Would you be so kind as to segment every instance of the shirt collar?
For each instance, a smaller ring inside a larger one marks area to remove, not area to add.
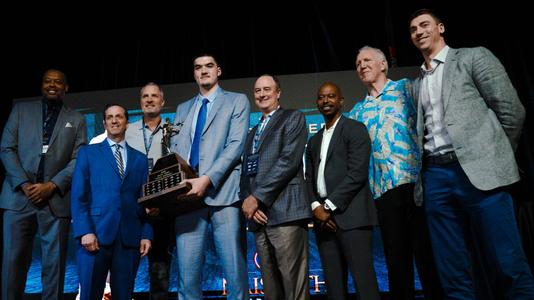
[[[327,131],[330,132],[334,131],[334,130],[336,127],[338,123],[342,116],[340,115],[338,118],[331,127],[327,129],[326,126],[326,124],[324,129],[325,131],[326,133]]]
[[[119,144],[124,149],[126,149],[126,142],[124,138],[121,142],[117,143],[112,140],[108,137],[106,139],[110,147],[114,147],[115,144]]]
[[[214,92],[207,96],[205,96],[199,93],[197,96],[198,101],[200,101],[200,102],[204,99],[208,99],[208,103],[213,103],[213,102],[216,98],[219,93],[221,88],[218,85],[216,89]]]
[[[276,109],[270,112],[266,117],[267,118],[273,117],[272,116],[278,109],[280,109],[280,105],[278,105]],[[261,114],[259,122],[261,123],[264,118],[263,114]]]
[[[421,66],[421,70],[423,75],[425,74],[429,74],[433,73],[438,65],[445,62],[448,52],[450,48],[446,45],[443,49],[441,49],[439,53],[432,59],[431,64],[431,70],[427,69],[424,62]]]

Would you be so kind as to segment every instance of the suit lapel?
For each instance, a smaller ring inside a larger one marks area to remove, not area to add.
[[[264,141],[269,135],[270,131],[275,127],[281,116],[285,110],[283,108],[279,108],[271,117],[266,127],[261,134],[261,136],[258,145],[258,152],[261,147]]]
[[[115,158],[111,148],[106,138],[104,141],[99,144],[101,152],[105,158],[111,166],[115,172],[118,177],[120,178],[120,172],[119,172]]]
[[[221,89],[214,100],[212,105],[210,109],[210,112],[207,117],[202,134],[204,134],[205,133],[217,114],[221,109],[223,105],[225,102],[226,94],[225,96],[225,91]]]
[[[63,129],[63,128],[66,124],[65,120],[68,113],[68,108],[64,105],[62,105],[62,107],[58,115],[53,131],[52,135],[50,139],[49,144],[51,146],[56,138],[60,133]]]
[[[182,127],[177,137],[179,147],[177,151],[179,155],[187,158],[190,150],[193,137],[191,137],[192,125],[194,113],[195,97],[184,104],[185,105],[189,105],[183,111],[188,113],[181,113],[175,117],[184,118],[175,120],[177,123],[182,122]]]
[[[442,88],[443,110],[444,114],[445,114],[453,86],[454,76],[455,75],[454,71],[456,68],[457,62],[456,49],[450,49],[448,51],[444,66],[442,81]]]
[[[338,141],[341,137],[342,129],[343,131],[344,121],[345,121],[343,116],[341,116],[335,128],[328,146],[328,150],[325,163],[328,161],[331,156],[333,152],[333,145],[339,144],[338,143]]]
[[[136,151],[133,148],[126,143],[126,150],[127,154],[126,163],[126,167],[123,180],[125,180],[130,172],[130,170],[134,164],[136,159],[136,157],[133,152],[134,151]],[[118,173],[118,169],[117,167],[117,171]]]
[[[317,177],[319,165],[320,163],[320,156],[322,140],[324,131],[324,127],[317,133],[316,133],[315,137],[312,141],[313,145],[312,150],[313,148],[312,154],[315,163],[313,167],[315,176]],[[316,182],[317,178],[315,178]]]
[[[43,105],[42,101],[36,101],[33,105],[29,106],[30,108],[28,112],[24,112],[28,118],[24,118],[23,122],[27,122],[27,131],[24,135],[34,136],[34,133],[37,140],[36,142],[36,146],[39,147],[38,153],[41,153],[42,149],[41,150],[42,145],[43,131]],[[37,132],[34,131],[34,127],[38,129]]]
[[[247,137],[244,148],[245,150],[244,154],[250,154],[252,149],[252,144],[254,136],[258,128],[259,124],[255,126],[254,126],[250,132],[247,136]]]

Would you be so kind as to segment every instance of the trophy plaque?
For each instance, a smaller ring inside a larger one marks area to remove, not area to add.
[[[171,153],[158,159],[148,176],[148,182],[143,185],[143,196],[137,200],[143,207],[160,208],[160,213],[168,215],[180,215],[206,206],[201,198],[188,196],[184,196],[191,188],[191,184],[183,182],[184,179],[196,178],[197,176],[193,171],[187,162],[176,153]],[[170,138],[175,131],[172,124],[167,120],[167,124],[163,125],[163,136],[162,145],[168,154],[171,152],[168,146],[170,143]]]

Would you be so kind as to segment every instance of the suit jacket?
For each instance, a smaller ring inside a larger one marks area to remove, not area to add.
[[[72,222],[74,237],[78,239],[89,233],[94,233],[101,245],[111,245],[117,236],[119,228],[121,231],[122,241],[126,246],[139,247],[141,239],[152,239],[152,230],[150,225],[146,223],[147,217],[143,207],[137,203],[137,199],[142,195],[142,185],[146,182],[148,173],[148,162],[146,156],[133,148],[126,146],[127,160],[124,178],[121,179],[114,155],[108,141],[104,139],[101,143],[86,146],[80,149],[73,177],[72,204]]]
[[[162,138],[163,130],[159,129],[153,137],[148,153],[146,153],[143,131],[143,121],[142,119],[135,122],[129,124],[127,129],[125,138],[128,144],[133,148],[153,159],[154,163],[162,156]],[[148,136],[151,132],[147,130],[146,133]]]
[[[280,107],[272,116],[261,136],[258,146],[259,161],[257,175],[253,176],[241,175],[240,196],[242,200],[252,194],[260,201],[260,208],[264,210],[268,218],[268,226],[278,225],[283,223],[310,218],[311,214],[303,174],[303,157],[307,134],[305,117],[302,112],[294,110],[286,110]],[[253,138],[258,128],[258,124],[249,133],[246,140],[244,154],[244,163],[252,151]]]
[[[29,202],[20,187],[22,183],[28,182],[35,183],[42,151],[43,121],[42,110],[43,100],[27,102],[20,102],[15,104],[4,129],[1,144],[1,159],[6,170],[6,174],[0,199],[0,207],[5,209],[22,210]],[[44,174],[43,182],[53,181],[58,187],[48,202],[53,213],[59,217],[70,217],[70,187],[72,174],[76,160],[76,156],[80,147],[86,143],[86,129],[84,117],[73,109],[63,105],[58,116],[49,144],[48,150],[45,155]]]
[[[340,228],[346,230],[364,226],[377,225],[377,218],[375,208],[370,191],[368,179],[368,169],[371,150],[371,142],[365,126],[361,123],[341,116],[334,130],[328,149],[324,173],[327,193],[327,197],[336,207],[332,215]],[[321,146],[324,128],[310,139],[307,149],[306,162],[306,180],[308,188],[310,203],[316,201],[323,202],[317,192],[317,179],[320,159]]]
[[[511,82],[504,68],[497,58],[485,47],[471,48],[449,49],[444,65],[442,87],[442,97],[444,108],[444,121],[460,164],[472,184],[480,190],[489,190],[514,183],[519,180],[519,176],[514,154],[520,134],[525,115],[525,111]],[[424,115],[421,101],[419,101],[419,93],[422,76],[414,81],[414,96],[418,113],[417,120],[418,143],[419,147],[423,152],[424,122]],[[420,179],[416,191],[416,197],[421,198]]]
[[[248,99],[244,94],[230,92],[219,88],[216,97],[208,114],[201,138],[199,164],[199,176],[206,175],[210,178],[212,185],[206,192],[204,200],[206,204],[216,206],[225,206],[230,205],[238,201],[239,179],[241,167],[240,160],[246,135],[248,130],[250,106]],[[171,139],[171,150],[186,160],[188,160],[192,142],[191,134],[193,123],[196,96],[183,103],[178,105],[174,124],[183,124],[179,133]]]

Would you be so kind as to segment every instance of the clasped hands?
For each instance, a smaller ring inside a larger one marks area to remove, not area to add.
[[[320,224],[323,229],[334,232],[337,231],[337,226],[332,217],[332,215],[329,211],[325,209],[323,205],[320,205],[313,210],[313,217],[316,221],[316,222]]]
[[[255,222],[261,225],[266,225],[268,220],[267,216],[265,214],[259,207],[259,200],[252,195],[249,195],[243,202],[242,207],[242,211],[246,218]]]

